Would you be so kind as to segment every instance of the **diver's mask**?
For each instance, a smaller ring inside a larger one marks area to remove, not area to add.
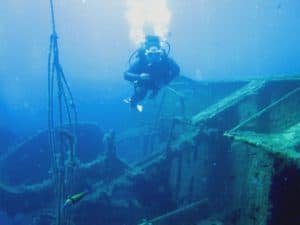
[[[152,64],[152,63],[156,63],[162,61],[164,53],[163,49],[159,48],[161,47],[154,46],[152,46],[148,48],[145,51],[145,55],[148,62]]]

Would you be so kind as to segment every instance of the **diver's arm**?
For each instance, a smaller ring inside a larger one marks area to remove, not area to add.
[[[125,72],[124,73],[124,79],[129,81],[133,82],[139,79],[140,77],[140,75],[138,74],[127,71]]]
[[[140,77],[141,72],[142,74],[142,67],[141,60],[138,58],[137,58],[124,73],[123,76],[124,74],[124,79],[128,81],[133,82],[139,79]]]
[[[124,74],[124,79],[130,81],[130,82],[141,81],[147,81],[151,79],[151,75],[147,73],[135,74],[136,73],[126,72]]]

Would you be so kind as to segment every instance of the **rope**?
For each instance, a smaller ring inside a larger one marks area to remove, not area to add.
[[[73,137],[75,137],[76,132],[75,128],[77,124],[77,111],[74,103],[74,99],[69,85],[67,81],[61,65],[59,59],[58,37],[56,32],[54,8],[53,0],[50,0],[51,20],[52,32],[50,38],[50,42],[48,56],[48,119],[49,141],[49,145],[51,156],[51,165],[53,170],[54,176],[53,175],[56,197],[56,225],[67,225],[71,224],[70,215],[69,211],[62,210],[66,196],[71,194],[74,178],[75,170],[74,172],[75,158],[75,143],[74,138],[70,139],[63,134],[63,130],[65,126],[64,123],[66,120],[67,128]],[[57,95],[57,99],[55,102],[55,91]],[[70,163],[67,162],[69,156]]]
[[[249,118],[239,124],[235,127],[233,128],[228,132],[226,132],[226,135],[230,135],[228,134],[232,133],[240,128],[245,125],[245,124],[258,117],[276,105],[285,100],[291,96],[299,91],[300,91],[300,87],[298,87],[289,92],[288,93],[277,100],[253,115]]]
[[[55,20],[54,11],[54,7],[53,0],[50,0],[51,15],[51,19],[52,29],[53,34],[56,34]]]

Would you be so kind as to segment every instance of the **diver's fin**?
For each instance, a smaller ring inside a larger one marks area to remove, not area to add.
[[[139,104],[137,104],[136,107],[136,109],[138,112],[142,112],[143,110],[143,106]]]
[[[131,98],[130,97],[122,100],[124,101],[122,102],[129,104],[131,103]]]
[[[143,111],[143,106],[139,104],[135,105],[132,105],[130,106],[136,110],[136,111],[141,112]],[[127,104],[131,104],[131,98],[129,97],[130,98],[123,99],[123,102]]]

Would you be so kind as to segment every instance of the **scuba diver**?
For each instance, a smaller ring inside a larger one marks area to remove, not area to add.
[[[131,82],[133,84],[134,90],[133,96],[123,101],[130,104],[132,108],[136,109],[137,111],[141,112],[143,109],[142,105],[139,104],[147,95],[149,91],[151,92],[149,97],[154,98],[157,94],[160,89],[165,86],[169,84],[175,77],[179,75],[180,69],[176,62],[169,57],[170,48],[168,43],[162,41],[158,36],[152,35],[148,35],[140,48],[135,51],[131,56],[129,60],[129,69],[124,72],[124,79]],[[164,47],[164,43],[168,48]]]

